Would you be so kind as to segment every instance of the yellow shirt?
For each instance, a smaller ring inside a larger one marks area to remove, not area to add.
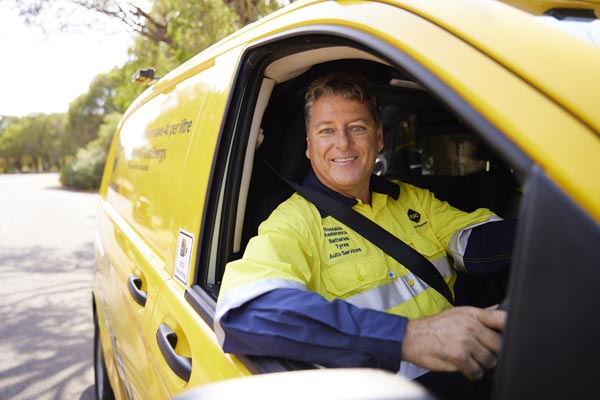
[[[330,216],[323,217],[315,206],[299,195],[295,194],[279,206],[259,228],[258,235],[250,241],[242,259],[229,263],[226,269],[219,299],[218,315],[253,298],[276,288],[302,288],[319,293],[328,300],[343,299],[357,306],[375,309],[403,316],[411,319],[433,315],[451,306],[445,298],[372,243]],[[483,208],[468,214],[436,199],[431,192],[405,183],[394,182],[401,187],[398,199],[386,194],[373,192],[371,205],[358,202],[353,208],[396,236],[428,258],[440,272],[452,290],[456,277],[453,258],[449,256],[461,249],[451,248],[453,239],[469,228],[497,218],[491,211]]]

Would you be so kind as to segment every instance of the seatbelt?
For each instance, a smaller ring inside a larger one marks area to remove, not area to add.
[[[398,238],[383,228],[348,206],[344,205],[338,201],[317,191],[298,184],[284,177],[277,172],[266,161],[259,158],[273,173],[290,186],[303,197],[312,203],[318,208],[343,223],[380,248],[411,271],[432,288],[442,294],[450,304],[454,305],[454,301],[449,287],[440,273],[428,259]]]

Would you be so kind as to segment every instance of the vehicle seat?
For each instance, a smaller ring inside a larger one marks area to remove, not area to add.
[[[517,181],[510,171],[499,170],[497,171],[487,172],[483,171],[464,176],[458,189],[457,197],[455,206],[465,211],[469,212],[481,207],[487,208],[503,218],[508,219],[516,218],[520,194]]]
[[[291,187],[277,177],[264,163],[268,163],[281,175],[300,184],[309,167],[310,163],[305,154],[306,145],[304,119],[302,114],[297,114],[291,121],[288,127],[279,132],[265,132],[265,139],[257,151],[249,190],[247,208],[242,240],[242,250],[252,236],[257,234],[259,225],[268,217],[277,206],[291,196],[294,191]]]

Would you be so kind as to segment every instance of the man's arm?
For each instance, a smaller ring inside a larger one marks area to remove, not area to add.
[[[328,367],[371,367],[397,371],[400,364],[402,342],[407,322],[406,318],[374,310],[359,308],[341,300],[328,301],[318,294],[309,291],[297,289],[275,289],[256,298],[237,308],[227,311],[218,322],[225,333],[223,348],[226,352],[240,354],[279,357],[319,364]]]
[[[454,233],[450,239],[448,246],[457,267],[472,274],[482,276],[491,275],[497,272],[508,270],[512,256],[517,220],[502,220],[496,217],[482,223],[477,223],[472,226],[468,226]]]
[[[231,353],[279,357],[319,364],[328,367],[371,367],[397,371],[401,359],[435,371],[460,372],[472,380],[481,377],[484,371],[495,367],[500,346],[500,332],[504,326],[506,315],[504,311],[466,307],[453,308],[431,317],[412,320],[378,311],[358,308],[342,300],[328,301],[313,292],[295,289],[276,289],[224,314],[219,323],[226,334],[223,349]]]
[[[488,275],[507,268],[511,262],[517,222],[516,220],[500,220],[477,226],[471,230],[463,259],[464,266],[468,272],[478,275]]]

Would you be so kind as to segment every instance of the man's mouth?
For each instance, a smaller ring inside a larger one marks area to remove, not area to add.
[[[353,156],[355,157],[351,157],[337,158],[331,159],[332,162],[339,163],[343,163],[353,161],[357,159],[359,157]]]

